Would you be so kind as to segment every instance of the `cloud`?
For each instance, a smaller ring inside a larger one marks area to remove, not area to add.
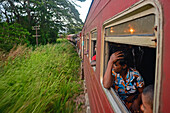
[[[88,12],[90,5],[92,1],[93,0],[86,0],[85,2],[81,2],[77,1],[75,3],[80,6],[82,7],[77,7],[76,5],[76,8],[80,14],[80,19],[84,22]]]

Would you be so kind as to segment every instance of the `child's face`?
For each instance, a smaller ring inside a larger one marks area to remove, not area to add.
[[[113,68],[114,72],[119,73],[121,72],[123,68],[121,64],[120,66],[120,61],[117,61],[117,62],[113,64]]]
[[[142,94],[142,104],[141,109],[143,112],[144,113],[153,113],[153,109],[152,111],[150,104],[149,106],[148,102],[147,98],[148,99],[146,94],[146,96]]]

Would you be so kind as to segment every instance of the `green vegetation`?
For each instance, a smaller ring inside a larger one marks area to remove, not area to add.
[[[29,44],[30,33],[19,24],[15,23],[13,24],[9,24],[6,22],[3,23],[1,23],[0,26],[0,48],[4,50],[9,51],[11,49],[12,49],[13,46],[19,44],[23,44],[27,43],[28,46]]]
[[[63,43],[58,43],[54,45],[49,44],[42,46],[37,47],[34,51],[30,48],[24,46],[20,46],[11,50],[8,56],[8,59],[0,65],[0,106],[0,113],[11,113],[15,112],[20,113],[30,112],[35,113],[45,112],[66,113],[70,113],[74,112],[75,108],[75,104],[73,100],[74,100],[77,95],[82,91],[82,86],[78,82],[80,81],[79,76],[80,60],[76,52],[74,47],[66,41],[62,42],[61,40],[59,41]]]
[[[81,29],[83,25],[82,21],[79,17],[79,13],[75,7],[76,5],[73,0],[0,0],[0,24],[2,24],[6,22],[10,24],[18,23],[32,35],[35,35],[35,30],[31,30],[33,26],[40,26],[40,28],[38,31],[38,35],[41,35],[38,39],[39,44],[55,43],[57,38],[59,38],[59,34],[65,33],[72,34],[78,33]],[[31,45],[35,45],[36,43],[35,38],[29,38],[29,41]],[[77,0],[82,2],[86,0],[84,0]],[[0,29],[4,29],[1,27],[0,25]],[[1,32],[0,32],[1,35],[3,33]],[[1,45],[1,40],[0,43]]]
[[[58,38],[56,42],[59,43],[66,42],[67,40],[68,39],[64,39]]]

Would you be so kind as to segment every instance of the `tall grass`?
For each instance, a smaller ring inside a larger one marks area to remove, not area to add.
[[[63,42],[58,44],[52,45],[49,44],[45,46],[38,47],[33,51],[30,49],[21,46],[11,52],[10,53],[8,59],[1,68],[0,75],[0,112],[3,113],[15,113],[13,112],[22,113],[28,112],[36,113],[45,112],[66,113],[70,113],[74,112],[75,105],[73,101],[75,95],[79,93],[82,85],[78,84],[79,78],[78,74],[80,66],[80,60],[72,45],[67,42]],[[19,51],[23,51],[18,56],[14,55],[15,51]]]

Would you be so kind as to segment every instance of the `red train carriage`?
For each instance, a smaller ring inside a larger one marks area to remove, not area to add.
[[[68,35],[67,36],[67,40],[72,41],[73,41],[73,37],[77,36],[75,35],[77,34],[70,34]]]
[[[92,113],[106,113],[113,112],[117,113],[124,112],[130,112],[113,89],[104,89],[102,82],[103,78],[107,65],[110,56],[113,52],[115,48],[120,46],[127,47],[125,46],[131,47],[133,57],[131,66],[135,68],[140,72],[144,79],[146,86],[150,84],[154,84],[154,99],[153,112],[156,113],[162,112],[166,113],[169,111],[170,103],[170,88],[167,83],[170,83],[170,71],[169,67],[170,61],[170,53],[168,52],[170,48],[170,44],[168,44],[170,41],[170,31],[169,33],[170,25],[170,6],[170,2],[166,0],[127,0],[129,1],[121,0],[93,0],[89,10],[84,26],[82,30],[82,34],[80,39],[81,45],[81,53],[83,60],[83,67],[87,89],[88,94]],[[95,52],[95,45],[97,46],[96,55],[96,65],[94,69],[90,64],[91,59]]]

